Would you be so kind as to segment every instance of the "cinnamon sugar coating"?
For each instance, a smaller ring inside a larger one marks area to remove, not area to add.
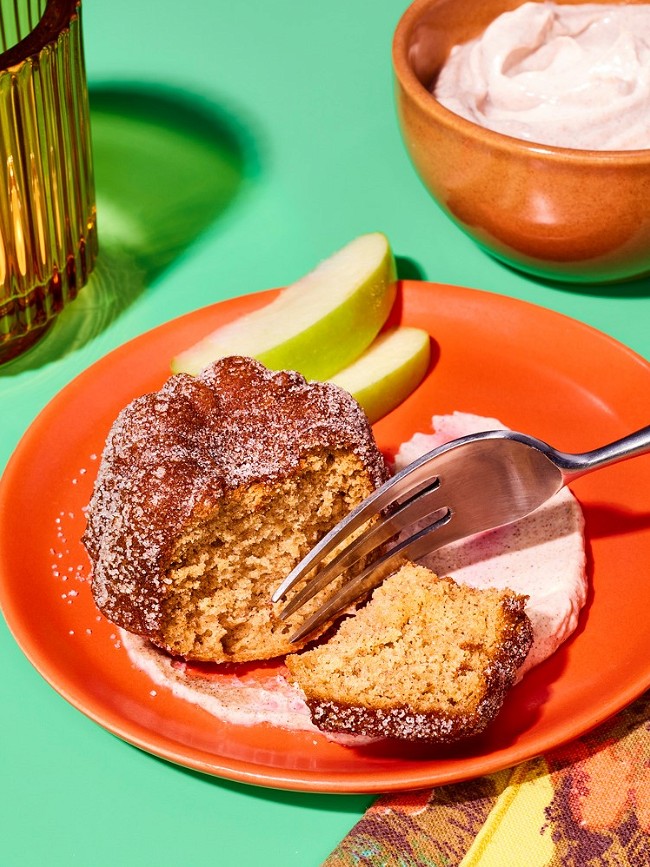
[[[270,599],[272,590],[323,534],[386,478],[387,472],[362,409],[346,392],[328,383],[308,383],[297,372],[271,372],[250,358],[232,357],[215,362],[196,378],[182,373],[171,377],[159,391],[136,399],[119,414],[108,436],[87,516],[87,528],[83,540],[92,564],[92,590],[97,605],[110,620],[130,631],[143,634],[172,653],[190,658],[229,661],[270,658],[295,648],[287,642],[296,622],[280,622]]]
[[[315,725],[326,731],[447,744],[480,733],[497,715],[532,642],[532,628],[524,609],[526,598],[508,591],[490,589],[479,590],[455,583],[451,578],[440,578],[422,566],[407,563],[376,590],[366,606],[340,624],[335,635],[322,645],[288,657],[286,662],[293,679],[304,693]]]

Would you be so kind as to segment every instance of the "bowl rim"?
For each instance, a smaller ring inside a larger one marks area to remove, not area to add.
[[[414,0],[402,14],[395,28],[392,44],[392,66],[398,85],[407,96],[414,101],[422,112],[459,134],[475,140],[482,139],[486,144],[505,151],[524,153],[551,160],[568,161],[590,165],[602,164],[624,166],[639,166],[650,163],[650,148],[621,150],[587,149],[565,147],[529,141],[490,129],[456,114],[439,102],[431,92],[427,90],[414,72],[408,59],[409,37],[415,25],[425,11],[439,4],[442,0]],[[571,0],[578,3],[591,0]]]

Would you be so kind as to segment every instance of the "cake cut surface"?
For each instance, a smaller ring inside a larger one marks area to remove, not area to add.
[[[109,433],[89,509],[84,540],[92,565],[92,590],[97,605],[111,621],[133,633],[143,634],[170,653],[190,659],[227,662],[268,659],[296,649],[288,640],[305,611],[284,622],[277,617],[282,605],[269,602],[272,592],[309,548],[388,476],[364,412],[346,392],[328,383],[308,383],[294,371],[271,372],[250,358],[232,357],[215,362],[196,378],[181,373],[170,378],[160,391],[138,398],[122,411]],[[317,596],[310,605],[315,609],[321,601]]]
[[[524,610],[526,598],[505,590],[480,590],[456,584],[451,578],[440,578],[422,566],[407,563],[376,590],[368,603],[358,612],[342,621],[333,637],[317,647],[287,657],[286,663],[294,682],[303,690],[315,725],[326,731],[445,743],[480,733],[498,713],[532,642],[532,629]]]

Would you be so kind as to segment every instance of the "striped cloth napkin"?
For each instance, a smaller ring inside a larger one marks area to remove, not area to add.
[[[380,796],[324,863],[323,867],[532,867],[650,867],[650,693],[646,694],[610,721],[576,741],[516,767],[463,783],[425,790]]]

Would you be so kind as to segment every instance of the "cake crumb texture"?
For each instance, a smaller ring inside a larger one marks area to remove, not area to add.
[[[277,616],[282,604],[272,605],[270,595],[298,561],[335,524],[388,476],[364,412],[348,393],[328,383],[310,383],[293,371],[272,372],[250,358],[232,357],[215,362],[195,378],[185,374],[174,375],[156,392],[136,399],[121,412],[109,433],[89,508],[84,542],[92,564],[92,590],[97,605],[111,621],[131,632],[144,635],[174,655],[205,661],[242,661],[271,658],[296,648],[288,639],[303,616],[322,602],[320,594],[305,609],[283,623]]]
[[[315,724],[323,730],[433,742],[449,742],[480,733],[498,713],[532,642],[532,628],[524,610],[526,598],[506,590],[479,590],[457,584],[450,578],[439,578],[427,568],[407,562],[377,589],[365,607],[343,621],[327,643],[287,657],[286,662],[294,682],[303,690]]]

